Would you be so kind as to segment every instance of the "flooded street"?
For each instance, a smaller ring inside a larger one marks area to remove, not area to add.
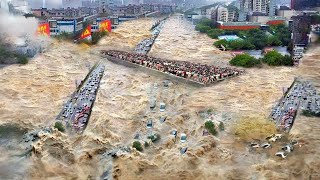
[[[106,173],[112,174],[114,179],[186,179],[257,179],[314,179],[320,173],[319,150],[320,131],[319,118],[308,118],[299,114],[290,136],[300,139],[304,144],[285,160],[274,157],[275,149],[250,153],[243,142],[238,142],[232,132],[233,122],[245,116],[253,116],[265,118],[270,114],[271,108],[282,95],[282,88],[290,86],[295,76],[300,76],[309,80],[320,90],[320,47],[312,47],[306,54],[299,67],[267,67],[247,69],[244,75],[232,78],[207,87],[197,87],[172,79],[166,89],[162,82],[168,77],[146,70],[114,64],[102,57],[99,50],[119,50],[132,51],[140,41],[151,36],[150,28],[155,20],[149,19],[140,19],[122,23],[116,30],[101,40],[97,46],[89,47],[82,45],[54,42],[47,52],[34,58],[26,65],[11,65],[0,68],[0,124],[18,124],[23,127],[30,129],[48,125],[54,121],[67,98],[75,90],[75,80],[82,80],[89,71],[89,67],[100,60],[105,66],[105,73],[102,79],[90,120],[84,134],[70,136],[56,132],[41,139],[36,145],[36,154],[21,162],[24,166],[17,170],[16,174],[26,174],[27,179],[73,179],[97,179],[108,170],[108,164],[113,168]],[[230,53],[220,51],[212,45],[214,41],[205,35],[196,32],[190,23],[177,16],[173,16],[167,20],[149,55],[174,60],[213,64],[226,66],[231,57]],[[135,135],[139,134],[140,140],[145,140],[151,131],[145,127],[149,118],[154,122],[152,132],[160,134],[161,139],[148,147],[141,153],[134,150],[113,160],[103,158],[102,153],[119,146],[132,146]],[[203,136],[205,119],[200,117],[199,111],[206,111],[212,108],[214,120],[225,122],[225,131],[219,133],[218,137]],[[0,167],[11,168],[10,163],[4,163],[13,156],[6,149],[0,148],[3,156],[0,160]],[[156,107],[153,112],[149,107],[151,98],[156,98]],[[159,113],[159,102],[167,103],[166,111]],[[181,143],[179,139],[182,132],[187,135],[187,143]],[[174,129],[179,132],[176,139],[169,133]],[[188,147],[186,154],[180,155],[181,147]],[[159,118],[167,116],[166,122],[160,123]],[[0,171],[0,177],[9,177],[4,172]]]
[[[208,38],[206,34],[201,34],[193,29],[196,27],[180,16],[174,16],[165,21],[164,27],[152,48],[149,55],[168,59],[185,61],[189,61],[199,63],[217,64],[216,65],[222,64],[226,65],[231,57],[229,53],[225,52],[219,50],[213,46],[214,40],[210,38]]]

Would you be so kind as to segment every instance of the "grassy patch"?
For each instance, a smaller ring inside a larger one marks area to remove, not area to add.
[[[260,139],[264,138],[271,134],[276,133],[276,127],[274,123],[263,118],[257,117],[244,117],[234,124],[233,131],[236,136],[241,140],[245,140]]]

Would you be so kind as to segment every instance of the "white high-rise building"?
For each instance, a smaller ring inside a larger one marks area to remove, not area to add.
[[[267,13],[268,1],[269,0],[253,0],[252,3],[252,11],[254,12]]]
[[[219,6],[210,10],[211,14],[211,18],[214,22],[219,21],[226,22],[230,22],[237,21],[238,19],[238,15],[237,11],[233,9],[229,9],[226,7]]]
[[[242,14],[247,14],[252,12],[256,12],[260,13],[267,14],[270,16],[274,16],[276,12],[276,0],[238,0],[237,3],[240,8],[238,9],[240,10],[239,13]]]
[[[218,7],[217,10],[217,21],[221,21],[226,22],[228,21],[229,13],[228,14],[228,9],[224,7]]]

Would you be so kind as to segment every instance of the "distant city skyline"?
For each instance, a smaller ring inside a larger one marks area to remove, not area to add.
[[[77,6],[81,5],[81,2],[84,1],[100,1],[98,0],[27,0],[28,3],[31,8],[39,8],[43,7],[43,1],[45,1],[45,7],[48,8],[59,8],[63,7],[63,1],[67,1],[71,2],[68,4],[72,7],[73,6]],[[221,0],[180,0],[187,3],[202,4],[204,4],[203,5],[217,2],[221,2]],[[140,3],[157,2],[161,3],[162,2],[174,2],[178,0],[139,0]],[[139,2],[138,1],[132,0],[112,0],[116,3],[113,4],[123,4],[121,3],[127,4],[135,2]],[[224,2],[231,2],[234,0],[224,0]]]
[[[66,7],[76,7],[81,6],[81,2],[84,1],[100,1],[98,0],[26,0],[31,8],[39,8],[43,7],[43,1],[45,1],[45,7],[48,8],[60,8],[64,7],[63,2],[67,2],[65,6]],[[197,6],[201,5],[212,4],[216,2],[221,2],[221,0],[141,0],[137,1],[133,0],[113,0],[115,5],[126,4],[132,3],[135,2],[145,3],[152,2],[160,2],[158,3],[165,2],[178,2],[183,1],[187,4],[191,3]],[[289,7],[291,0],[276,0],[276,4],[281,5],[288,5]],[[230,3],[234,1],[235,0],[222,0],[222,2],[226,2]]]
[[[43,1],[45,1],[45,7],[48,8],[57,8],[62,7],[62,0],[27,0],[27,3],[28,1],[30,7],[33,8],[39,8],[43,7]]]

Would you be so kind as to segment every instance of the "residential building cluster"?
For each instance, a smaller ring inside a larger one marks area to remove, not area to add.
[[[62,17],[73,18],[88,15],[103,14],[107,15],[130,16],[137,16],[152,12],[157,12],[161,14],[166,14],[171,13],[175,11],[176,6],[171,5],[159,4],[147,4],[135,5],[119,6],[115,6],[109,1],[99,1],[99,4],[91,2],[83,2],[83,5],[87,5],[86,6],[75,8],[71,7],[56,9],[55,8],[51,9],[44,8],[34,9],[31,10],[33,14],[39,17],[44,17],[48,18],[55,17]]]
[[[97,14],[99,9],[95,8],[81,7],[77,8],[73,8],[67,7],[69,8],[65,8],[55,9],[56,8],[51,9],[43,8],[37,9],[33,9],[31,10],[34,15],[38,17],[49,18],[63,17],[66,18],[74,18],[84,16]]]
[[[313,24],[311,16],[316,15],[320,15],[319,11],[320,1],[304,0],[291,0],[289,7],[281,4],[276,0],[238,0],[234,3],[229,4],[217,3],[211,6],[204,6],[186,14],[187,18],[196,24],[202,20],[200,19],[206,18],[211,19],[213,24],[217,28],[224,30],[246,30],[255,29],[268,30],[271,25],[275,25],[284,24],[288,26],[291,33],[291,43],[289,44],[293,61],[296,66],[303,55],[304,49],[311,41],[311,31],[320,34],[320,24]]]
[[[135,1],[131,1],[135,4],[123,5],[118,5],[118,1],[110,0],[100,0],[92,1],[88,0],[82,1],[69,0],[63,0],[62,3],[64,8],[56,8],[48,9],[42,4],[43,8],[31,9],[32,14],[40,18],[40,24],[49,23],[50,31],[50,35],[59,35],[64,32],[67,33],[71,33],[75,35],[79,34],[82,30],[86,28],[84,25],[91,25],[91,32],[99,31],[99,26],[101,22],[107,19],[111,19],[112,28],[114,28],[120,23],[118,22],[139,18],[137,17],[152,16],[162,14],[166,14],[173,13],[176,7],[175,5],[165,4],[138,4],[141,2]]]

